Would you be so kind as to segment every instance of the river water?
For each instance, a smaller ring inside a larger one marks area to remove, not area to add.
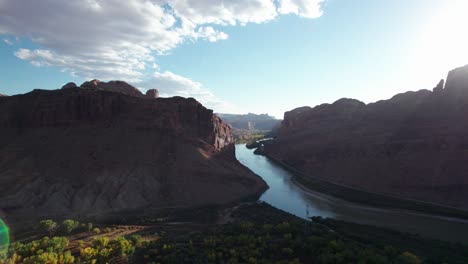
[[[266,157],[253,154],[253,150],[247,149],[244,144],[236,144],[236,156],[239,161],[265,180],[270,187],[259,199],[264,201],[277,208],[295,215],[306,219],[313,216],[318,216],[332,218],[349,222],[372,225],[420,235],[426,237],[455,242],[462,242],[468,244],[468,220],[436,216],[394,209],[379,208],[347,201],[324,194],[301,188],[292,181],[292,173],[271,161]]]

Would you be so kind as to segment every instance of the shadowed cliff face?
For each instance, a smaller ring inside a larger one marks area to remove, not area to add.
[[[119,92],[112,92],[112,82],[108,82],[105,89],[86,86],[78,87],[72,85],[64,89],[51,91],[35,90],[27,94],[0,98],[0,208],[9,215],[70,215],[101,214],[126,209],[170,207],[188,207],[212,204],[223,204],[258,194],[266,189],[266,184],[235,159],[233,140],[229,126],[224,123],[215,114],[192,98],[156,98],[155,93],[148,97],[141,94],[129,95],[121,90],[129,85],[119,81]]]
[[[390,99],[366,105],[354,99],[341,99],[332,104],[323,104],[313,108],[305,107],[286,112],[277,140],[270,145],[265,145],[265,153],[303,171],[311,177],[315,177],[372,191],[396,195],[468,209],[468,66],[453,70],[449,73],[445,87],[442,80],[432,92],[428,90],[399,94]]]

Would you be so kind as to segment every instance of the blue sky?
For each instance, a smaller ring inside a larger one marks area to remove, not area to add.
[[[367,103],[388,98],[397,93],[409,90],[430,89],[453,68],[468,64],[468,38],[465,33],[468,22],[464,12],[468,9],[467,1],[425,0],[362,0],[358,1],[336,0],[315,1],[295,0],[272,2],[268,0],[238,1],[232,8],[224,1],[209,0],[197,2],[188,0],[152,3],[153,12],[146,21],[135,20],[141,11],[136,4],[126,10],[135,7],[135,15],[130,11],[123,24],[115,23],[96,29],[79,21],[60,23],[60,17],[55,18],[32,17],[11,0],[10,5],[0,3],[0,17],[7,13],[23,20],[7,23],[0,18],[1,43],[0,48],[0,93],[11,95],[30,91],[34,88],[56,89],[68,81],[82,82],[87,79],[96,78],[103,80],[120,79],[128,81],[141,89],[159,88],[165,96],[177,95],[192,96],[217,112],[256,113],[268,113],[282,118],[283,112],[301,106],[332,102],[343,97],[356,98]],[[44,0],[53,11],[61,13],[85,11],[89,8],[104,9],[106,0],[85,0],[83,6],[66,6],[54,0]],[[100,16],[108,14],[111,21],[119,10],[104,12]],[[126,40],[118,45],[107,44],[114,40]],[[163,30],[154,30],[162,25],[169,25]],[[147,22],[158,17],[157,23]],[[38,26],[29,28],[27,22]]]

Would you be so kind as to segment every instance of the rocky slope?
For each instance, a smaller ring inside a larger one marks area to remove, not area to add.
[[[0,98],[0,208],[7,216],[34,217],[56,215],[77,215],[102,214],[128,209],[175,207],[191,207],[212,204],[223,204],[259,194],[267,188],[265,183],[236,160],[230,127],[211,111],[192,98],[159,98],[156,89],[144,95],[137,89],[123,82],[111,82],[105,83],[94,80],[79,86],[68,84],[59,90],[35,90],[26,94]]]
[[[390,99],[368,104],[352,99],[341,99],[331,104],[325,104],[314,107],[301,107],[285,113],[278,137],[274,142],[264,147],[264,152],[268,155],[300,170],[313,177],[370,191],[395,195],[461,208],[468,209],[468,65],[449,72],[445,86],[442,80],[432,91],[424,90],[399,94]]]

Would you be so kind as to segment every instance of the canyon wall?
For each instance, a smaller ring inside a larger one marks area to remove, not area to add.
[[[341,99],[331,104],[323,104],[313,108],[301,107],[285,113],[278,137],[273,143],[265,146],[263,151],[268,155],[298,169],[312,177],[374,192],[394,195],[461,208],[468,209],[468,65],[449,72],[445,86],[443,80],[432,90],[423,90],[395,95],[390,99],[368,104],[352,99]]]
[[[232,202],[262,193],[267,187],[264,182],[236,160],[233,137],[229,126],[193,98],[158,98],[157,90],[144,95],[132,86],[120,81],[105,83],[94,80],[79,86],[68,84],[59,90],[35,90],[27,94],[4,97],[0,97],[0,208],[8,215],[74,215],[103,214],[122,210],[144,208],[191,207]]]

